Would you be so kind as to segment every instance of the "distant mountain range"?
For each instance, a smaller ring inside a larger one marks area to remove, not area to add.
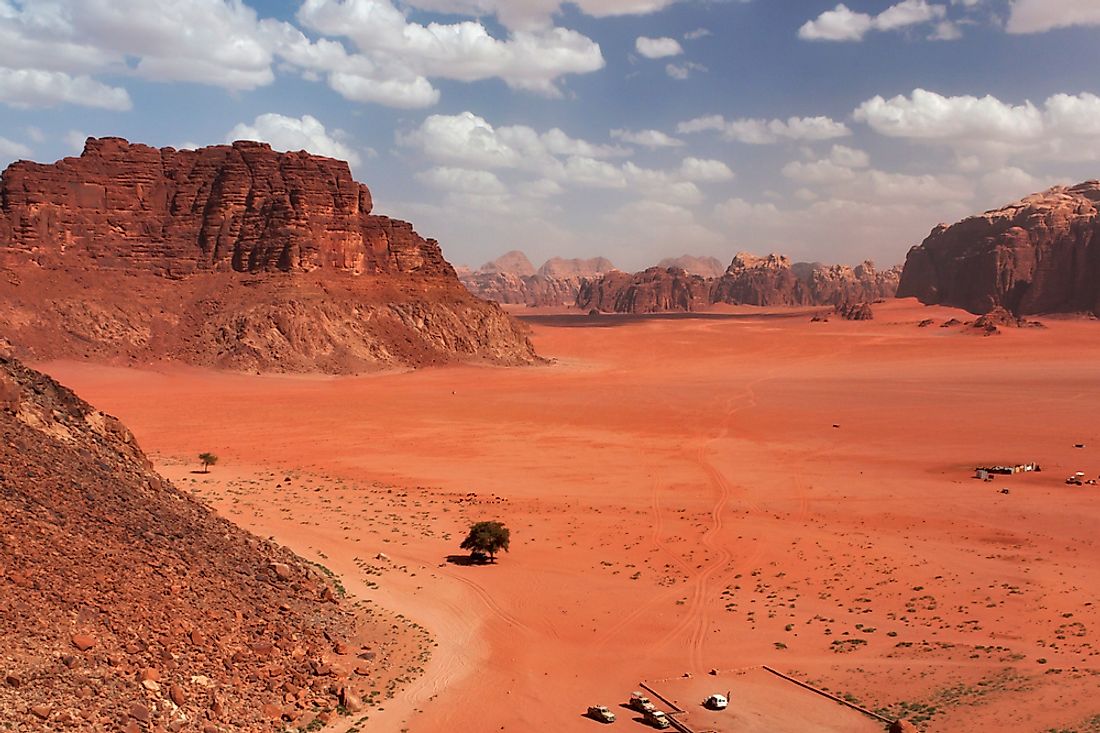
[[[536,268],[522,251],[512,250],[474,270],[457,268],[459,279],[473,294],[485,299],[507,304],[522,304],[530,307],[573,306],[585,283],[597,280],[610,273],[619,272],[610,260],[603,257],[565,259],[555,256]],[[690,274],[711,278],[720,276],[726,269],[717,258],[684,255],[674,258],[666,258],[659,263],[660,268],[677,268]]]
[[[457,269],[459,278],[469,291],[480,298],[505,304],[521,304],[531,307],[564,306],[573,305],[582,282],[597,278],[615,269],[612,263],[605,258],[577,259],[550,258],[537,269],[522,251],[513,250],[475,270]]]
[[[739,253],[719,277],[706,277],[674,267],[655,267],[633,274],[614,272],[584,283],[575,302],[579,308],[621,313],[643,313],[704,310],[717,303],[765,306],[789,306],[836,305],[867,302],[894,296],[900,275],[899,266],[879,272],[870,261],[854,267],[816,263],[791,263],[787,257],[775,254],[760,257],[747,253]]]
[[[746,253],[738,254],[726,268],[716,258],[687,255],[662,260],[658,265],[637,273],[620,272],[605,258],[563,260],[554,257],[536,269],[524,253],[515,249],[473,271],[458,269],[459,278],[474,295],[501,303],[540,306],[569,306],[611,312],[639,313],[701,310],[717,303],[764,305],[834,305],[893,297],[901,268],[878,272],[870,261],[854,267],[816,263],[792,263],[782,255],[759,257]]]

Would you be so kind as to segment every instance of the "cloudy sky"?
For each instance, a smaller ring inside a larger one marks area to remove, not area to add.
[[[537,262],[550,256],[607,256],[624,269],[641,268],[665,256],[690,253],[729,259],[739,250],[784,252],[795,259],[895,264],[934,227],[1052,185],[1100,176],[1100,0],[745,0],[7,0],[0,0],[0,165],[22,157],[46,162],[78,153],[86,136],[118,135],[160,146],[198,146],[248,138],[346,159],[374,194],[377,212],[411,220],[423,235],[438,238],[451,262],[475,265],[513,248],[523,249]]]

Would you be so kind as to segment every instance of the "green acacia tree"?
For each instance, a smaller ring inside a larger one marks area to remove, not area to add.
[[[488,555],[491,562],[495,562],[495,555],[499,550],[509,551],[510,530],[501,522],[497,521],[481,521],[471,525],[468,535],[460,545],[461,549],[470,551],[472,556],[479,553]]]
[[[202,463],[204,467],[204,473],[209,473],[209,467],[218,462],[218,456],[209,452],[199,453],[199,459]]]

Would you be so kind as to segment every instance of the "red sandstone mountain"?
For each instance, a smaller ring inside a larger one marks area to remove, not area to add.
[[[716,257],[704,256],[683,255],[679,257],[667,258],[660,261],[656,266],[663,269],[676,268],[681,269],[690,274],[697,275],[708,278],[718,278],[725,272],[726,268]]]
[[[535,276],[536,271],[534,266],[523,252],[519,250],[512,250],[494,260],[486,263],[479,268],[478,272],[487,273],[497,273],[515,275],[522,277]]]
[[[573,305],[583,281],[596,278],[614,269],[611,262],[601,257],[589,259],[564,259],[555,257],[548,260],[536,271],[524,253],[517,251],[512,251],[484,265],[477,270],[459,272],[459,278],[469,291],[480,298],[506,304],[520,304],[532,307]]]
[[[900,297],[915,296],[923,303],[951,305],[981,314],[1000,306],[1017,315],[1068,312],[1088,312],[1100,315],[1100,181],[1090,181],[1071,187],[1057,187],[949,226],[938,225],[921,245],[912,248],[908,254],[898,291]]]
[[[0,353],[0,722],[12,730],[137,731],[275,731],[308,726],[318,715],[335,717],[338,704],[357,704],[348,682],[352,667],[365,667],[359,685],[381,687],[414,660],[383,657],[367,665],[355,656],[367,639],[377,651],[398,639],[387,613],[356,618],[322,572],[284,549],[241,530],[154,473],[130,432],[117,420],[96,410],[53,381]]]
[[[710,296],[713,289],[713,281],[677,268],[652,267],[638,273],[611,272],[598,279],[585,281],[580,288],[576,302],[579,308],[621,313],[652,313],[670,311],[692,311],[704,309],[711,304]]]
[[[613,264],[607,258],[599,257],[584,259],[578,258],[566,259],[556,257],[546,260],[536,274],[548,279],[593,278],[615,269]]]
[[[76,357],[145,361],[167,359],[242,369],[346,372],[387,365],[420,365],[460,359],[481,359],[510,364],[531,362],[535,357],[521,327],[496,306],[473,299],[462,287],[434,240],[423,240],[408,223],[373,214],[369,189],[354,181],[346,163],[305,153],[274,153],[267,144],[243,142],[194,150],[157,149],[115,138],[89,139],[82,155],[49,165],[18,161],[0,176],[0,313],[5,335],[22,353],[37,359]]]
[[[788,258],[776,254],[760,257],[740,252],[720,278],[706,278],[690,274],[679,268],[652,268],[637,274],[612,273],[582,286],[577,299],[578,307],[613,312],[697,311],[718,303],[766,306],[804,306],[867,302],[894,296],[899,274],[897,267],[879,273],[869,261],[855,267],[800,263],[791,264]]]

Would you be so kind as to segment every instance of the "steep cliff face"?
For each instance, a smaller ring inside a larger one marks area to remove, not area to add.
[[[909,251],[898,291],[899,297],[916,297],[923,303],[957,306],[978,314],[1000,306],[1018,315],[1067,312],[1089,312],[1100,315],[1100,220],[1097,213],[1100,202],[1100,181],[1090,181],[1071,187],[1057,187],[949,226],[938,225],[922,243]]]
[[[528,363],[535,358],[522,327],[496,307],[468,296],[435,241],[422,239],[408,223],[373,214],[369,189],[354,181],[346,163],[305,153],[276,153],[265,144],[249,142],[191,150],[158,149],[115,138],[89,139],[82,156],[47,165],[25,162],[13,163],[0,178],[0,262],[8,272],[0,284],[0,310],[9,313],[6,335],[21,352],[37,358],[91,355],[99,358],[152,360],[173,358],[238,367],[243,347],[232,336],[265,343],[249,351],[248,368],[282,371],[355,371],[383,365],[438,363],[456,359],[484,359],[506,363]]]
[[[500,303],[525,305],[529,307],[561,306],[573,305],[584,281],[597,278],[615,268],[606,258],[578,259],[551,258],[536,270],[525,255],[518,251],[513,251],[484,265],[477,270],[460,272],[459,278],[469,291],[480,298]]]
[[[722,277],[717,280],[713,295],[713,302],[762,306],[789,305],[803,305],[807,295],[802,282],[793,272],[788,258],[777,254],[759,257],[743,252],[736,255]]]
[[[0,215],[9,223],[4,248],[47,266],[81,258],[93,259],[99,266],[161,270],[178,275],[204,269],[230,269],[244,272],[313,270],[321,267],[360,273],[415,273],[444,276],[452,273],[436,242],[419,238],[408,223],[371,215],[372,201],[368,188],[354,181],[345,162],[301,153],[275,153],[264,143],[242,142],[193,150],[159,149],[115,138],[89,139],[82,155],[49,165],[18,161],[6,170],[0,183]]]
[[[849,303],[862,303],[895,297],[901,273],[901,266],[895,266],[882,271],[877,270],[873,262],[865,261],[859,265],[852,267],[845,265],[835,265],[827,266],[816,263],[809,265],[805,275],[799,273],[800,266],[805,263],[795,263],[792,268],[804,283],[809,305],[839,305]]]
[[[704,309],[710,305],[713,282],[697,275],[692,275],[681,269],[653,267],[639,273],[611,272],[596,280],[585,281],[579,290],[576,302],[578,307],[616,313],[653,313],[671,311],[694,311]]]
[[[791,263],[787,257],[775,254],[761,257],[739,252],[721,277],[707,278],[689,274],[680,268],[653,268],[637,274],[611,273],[582,287],[578,295],[577,305],[582,308],[598,308],[605,311],[638,313],[645,312],[702,310],[716,303],[763,306],[805,306],[868,302],[894,295],[900,270],[895,267],[880,273],[869,261],[853,268],[843,265],[824,266],[818,263]]]
[[[353,667],[363,665],[350,645],[354,640],[381,642],[395,637],[393,618],[355,617],[323,574],[288,551],[241,530],[157,475],[129,432],[117,419],[97,411],[52,380],[0,353],[0,599],[0,648],[4,649],[0,696],[0,719],[16,730],[221,730],[276,731],[305,726],[319,713],[335,718]],[[357,685],[378,685],[389,677],[380,660]]]

